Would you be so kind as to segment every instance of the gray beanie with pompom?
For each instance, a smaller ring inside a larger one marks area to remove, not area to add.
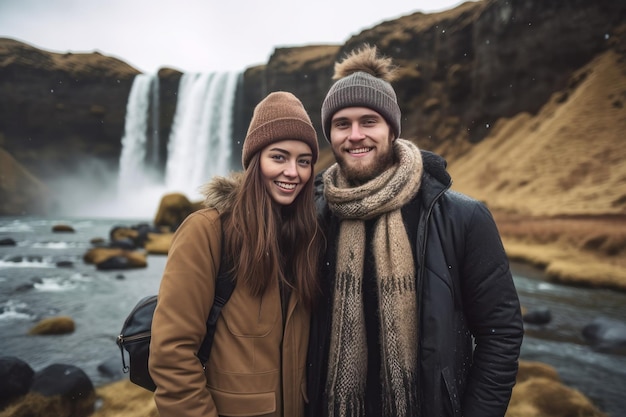
[[[330,132],[332,117],[339,110],[349,107],[367,107],[381,114],[390,126],[396,138],[400,137],[401,127],[401,114],[395,91],[389,82],[394,79],[395,68],[391,63],[391,59],[378,57],[376,48],[365,45],[363,49],[359,49],[351,54],[344,60],[335,64],[335,74],[333,78],[337,80],[330,89],[322,105],[321,112],[322,126],[325,137],[330,143]]]

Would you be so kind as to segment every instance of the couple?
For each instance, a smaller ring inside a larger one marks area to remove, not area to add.
[[[153,323],[149,370],[157,386],[155,400],[161,417],[199,416],[376,416],[467,417],[504,416],[515,381],[523,329],[519,303],[506,256],[494,221],[484,204],[450,190],[451,182],[443,159],[400,138],[401,114],[391,82],[394,68],[390,59],[378,55],[376,48],[365,45],[335,65],[335,81],[322,104],[322,129],[338,162],[314,178],[313,168],[318,156],[317,135],[301,102],[289,92],[273,92],[257,105],[242,150],[244,173],[211,180],[206,190],[208,208],[191,214],[177,230],[169,253]],[[205,323],[214,294],[214,280],[223,261],[237,284],[219,319],[208,366],[204,371],[195,354],[205,334]]]

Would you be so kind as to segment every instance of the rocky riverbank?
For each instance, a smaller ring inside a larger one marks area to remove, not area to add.
[[[96,388],[95,395],[87,395],[75,403],[65,402],[59,397],[45,397],[35,394],[29,394],[16,403],[0,412],[0,417],[13,417],[40,416],[53,409],[61,413],[60,416],[75,417],[90,415],[94,417],[159,417],[153,398],[153,393],[137,386],[126,380],[117,382]],[[581,393],[562,384],[558,374],[552,367],[541,363],[521,361],[517,381],[506,417],[557,417],[566,416],[607,417],[599,410]],[[82,413],[92,409],[96,411],[92,414],[77,414],[78,409]]]

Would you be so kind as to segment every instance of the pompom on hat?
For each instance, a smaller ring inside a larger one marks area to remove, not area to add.
[[[260,151],[268,145],[277,142],[285,140],[300,140],[311,147],[313,164],[317,161],[319,149],[317,134],[307,113],[301,101],[293,93],[279,91],[271,93],[255,107],[242,150],[242,163],[245,170],[247,168],[254,154]]]
[[[330,89],[322,105],[321,112],[322,126],[325,137],[330,143],[330,132],[332,117],[339,110],[349,107],[367,107],[382,115],[390,126],[396,138],[399,138],[401,130],[401,114],[395,91],[390,83],[395,77],[396,68],[393,66],[390,58],[378,57],[376,47],[372,47],[366,44],[363,48],[354,51],[342,61],[335,64],[335,71],[333,79],[337,80]]]

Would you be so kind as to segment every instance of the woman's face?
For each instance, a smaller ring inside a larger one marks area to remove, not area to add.
[[[289,205],[294,201],[312,175],[312,155],[311,148],[303,142],[298,140],[285,140],[273,143],[262,149],[260,157],[260,167],[263,180],[272,199],[277,203],[283,205]]]

